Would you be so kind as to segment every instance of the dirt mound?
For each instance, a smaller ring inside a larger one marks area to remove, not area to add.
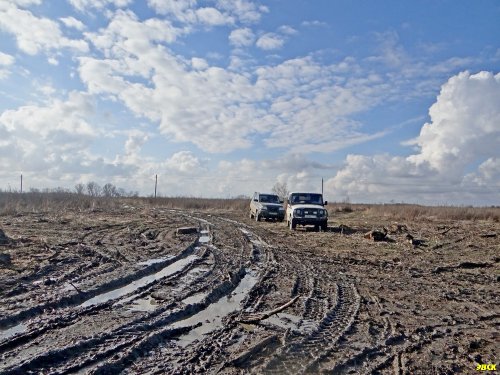
[[[11,264],[11,259],[10,254],[4,253],[0,253],[0,265],[5,265],[7,266]]]
[[[0,228],[0,245],[8,244],[10,243],[10,239],[5,235],[4,231]]]

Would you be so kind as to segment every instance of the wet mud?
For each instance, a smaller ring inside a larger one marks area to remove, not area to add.
[[[499,291],[500,225],[494,222],[468,221],[458,222],[432,221],[398,223],[353,212],[333,215],[327,232],[290,231],[284,223],[256,222],[246,218],[245,213],[220,211],[200,212],[129,206],[117,211],[84,213],[37,213],[0,217],[0,374],[42,373],[47,374],[177,374],[206,373],[229,374],[319,374],[438,374],[473,373],[478,363],[498,363]],[[395,229],[384,234],[385,241],[371,241],[365,234],[382,226]]]

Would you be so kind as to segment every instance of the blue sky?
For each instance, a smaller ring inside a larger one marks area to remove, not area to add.
[[[21,172],[27,188],[72,187],[79,182],[110,183],[148,196],[153,190],[155,173],[159,176],[159,194],[173,196],[227,197],[270,190],[276,182],[286,182],[290,190],[319,190],[324,177],[326,198],[333,201],[500,205],[500,45],[500,3],[496,1],[437,1],[231,0],[72,0],[53,2],[38,0],[2,0],[0,8],[0,189],[18,188]]]

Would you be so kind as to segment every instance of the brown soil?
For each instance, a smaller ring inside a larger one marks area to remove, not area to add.
[[[246,212],[208,211],[198,212],[125,206],[120,210],[104,212],[28,214],[0,217],[0,374],[42,373],[222,373],[327,373],[436,374],[475,373],[477,364],[498,364],[500,224],[492,221],[439,221],[435,219],[398,223],[358,212],[333,214],[328,232],[288,229],[284,223],[256,222],[246,218]],[[388,228],[388,233],[382,242],[363,238],[366,232]],[[198,227],[198,233],[176,233],[179,227]]]

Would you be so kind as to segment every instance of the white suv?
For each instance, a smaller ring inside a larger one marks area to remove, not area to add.
[[[324,203],[322,194],[316,193],[298,193],[294,192],[289,194],[286,212],[286,216],[287,224],[291,230],[295,229],[297,225],[314,225],[317,231],[321,228],[321,230],[326,231],[328,227],[328,211],[323,207],[327,204],[326,200]]]

